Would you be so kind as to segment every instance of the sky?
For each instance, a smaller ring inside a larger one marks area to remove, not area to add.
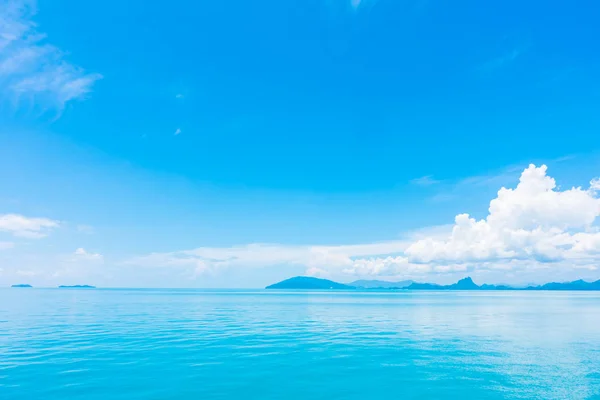
[[[359,279],[414,280],[446,284],[470,275],[476,282],[520,284],[600,278],[600,117],[600,26],[596,21],[600,5],[593,1],[351,0],[183,1],[169,3],[107,0],[101,4],[71,0],[0,0],[0,287],[20,283],[51,287],[62,284],[90,284],[103,287],[142,287],[257,288],[299,274],[350,282]]]

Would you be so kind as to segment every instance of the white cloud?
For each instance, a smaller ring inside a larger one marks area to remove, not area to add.
[[[73,257],[70,259],[75,262],[103,262],[103,257],[101,254],[97,253],[92,253],[87,251],[83,248],[77,248],[73,254]]]
[[[501,188],[496,198],[490,202],[489,213],[486,219],[476,220],[467,214],[458,214],[452,232],[446,239],[426,238],[417,241],[407,248],[405,253],[411,262],[434,263],[488,261],[512,259],[525,259],[548,262],[564,259],[587,259],[597,252],[600,241],[600,234],[593,224],[600,213],[600,200],[596,196],[596,181],[592,181],[590,189],[574,188],[562,191],[558,190],[554,179],[548,176],[546,166],[537,167],[530,165],[522,174],[519,183],[515,189]]]
[[[45,237],[50,230],[59,227],[60,223],[57,221],[46,218],[30,218],[17,214],[5,214],[0,216],[0,231],[7,232],[17,237],[32,238],[40,238]]]
[[[32,20],[35,13],[35,1],[19,0],[0,0],[0,89],[7,93],[11,93],[17,102],[22,99],[35,101],[43,106],[62,110],[68,101],[84,98],[86,94],[90,92],[94,82],[102,78],[100,74],[88,73],[81,68],[66,61],[65,53],[56,47],[45,42],[45,35],[37,30],[37,26]]]

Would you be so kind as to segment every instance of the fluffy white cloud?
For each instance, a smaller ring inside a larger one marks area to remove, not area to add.
[[[41,103],[45,107],[53,107],[60,110],[71,100],[80,99],[90,92],[94,82],[102,77],[98,74],[88,73],[81,68],[66,61],[64,52],[57,48],[44,42],[45,34],[37,31],[36,26],[32,19],[35,13],[35,0],[0,0],[0,89],[6,93],[12,93],[17,101],[23,98]]]
[[[556,261],[567,258],[572,259],[587,259],[597,252],[600,238],[597,228],[593,225],[600,212],[600,199],[596,197],[598,186],[596,181],[592,181],[589,189],[573,188],[562,191],[557,189],[555,180],[547,175],[547,167],[530,165],[521,175],[519,183],[515,189],[502,188],[495,199],[491,201],[487,218],[478,221],[466,214],[457,215],[451,234],[445,239],[424,238],[415,242],[406,249],[405,254],[411,262],[424,263],[435,263],[489,261],[509,259],[528,259],[544,262]]]
[[[5,214],[0,216],[0,231],[7,232],[15,236],[27,238],[41,238],[46,236],[49,230],[59,227],[60,223],[57,221],[46,218],[30,218],[17,214]]]

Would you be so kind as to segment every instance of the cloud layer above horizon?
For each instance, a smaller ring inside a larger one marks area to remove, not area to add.
[[[405,234],[402,239],[378,243],[330,246],[316,245],[248,244],[229,247],[199,247],[195,249],[150,254],[124,259],[115,259],[111,269],[112,273],[127,270],[156,276],[174,274],[194,283],[198,278],[233,274],[240,270],[290,267],[301,268],[306,275],[325,277],[346,281],[362,278],[436,280],[436,276],[483,271],[497,271],[514,276],[532,270],[547,270],[544,274],[550,277],[559,272],[581,270],[595,271],[600,257],[600,230],[596,224],[600,209],[600,181],[592,179],[588,188],[575,187],[561,190],[552,177],[548,176],[546,166],[529,165],[522,173],[515,188],[501,188],[490,202],[487,216],[479,221],[468,214],[455,215],[454,224],[428,228]],[[55,256],[55,271],[46,271],[48,276],[65,278],[72,274],[82,277],[87,273],[100,274],[107,266],[103,255],[78,248],[72,253]],[[21,215],[0,215],[0,231],[14,239],[41,239],[55,230],[64,228],[64,223],[46,218],[28,218]],[[3,253],[12,251],[16,244],[9,240],[0,246]],[[45,257],[44,263],[52,265]]]
[[[502,187],[489,206],[489,213],[485,219],[477,220],[466,214],[459,214],[448,231],[432,229],[431,234],[407,235],[405,239],[381,243],[339,246],[287,246],[272,244],[252,244],[227,248],[201,248],[167,253],[155,253],[125,261],[130,265],[154,267],[189,268],[194,274],[217,273],[221,269],[242,268],[256,268],[289,264],[305,266],[307,275],[337,277],[422,277],[428,274],[483,269],[515,270],[533,268],[582,268],[596,270],[595,264],[600,258],[600,231],[595,223],[600,211],[600,200],[597,196],[600,184],[597,179],[591,180],[589,188],[576,187],[561,191],[553,178],[547,175],[547,167],[531,165],[522,172],[518,185],[513,189]]]

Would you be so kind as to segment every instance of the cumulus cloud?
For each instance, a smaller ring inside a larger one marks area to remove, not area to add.
[[[528,259],[543,262],[550,262],[564,259],[581,260],[592,257],[597,251],[600,240],[600,234],[593,224],[600,213],[600,201],[597,197],[597,181],[593,181],[588,189],[577,187],[562,191],[557,188],[555,180],[547,175],[547,167],[530,165],[521,175],[519,183],[515,189],[503,188],[499,190],[497,197],[490,202],[489,213],[485,219],[477,220],[466,214],[457,214],[451,234],[445,239],[424,238],[410,245],[404,252],[410,261],[420,263],[441,263],[454,262],[461,263],[479,261],[494,261],[510,259]]]
[[[0,216],[0,231],[7,232],[18,237],[31,238],[35,239],[45,237],[49,231],[58,227],[61,224],[57,221],[46,218],[30,218],[17,214],[5,214]]]
[[[4,92],[10,93],[17,102],[23,99],[28,100],[34,100],[46,107],[50,107],[62,110],[68,101],[83,98],[90,92],[94,82],[102,78],[100,74],[87,72],[82,68],[70,63],[66,60],[65,53],[58,48],[45,42],[45,34],[39,31],[32,19],[36,12],[34,0],[0,0],[0,87]]]

